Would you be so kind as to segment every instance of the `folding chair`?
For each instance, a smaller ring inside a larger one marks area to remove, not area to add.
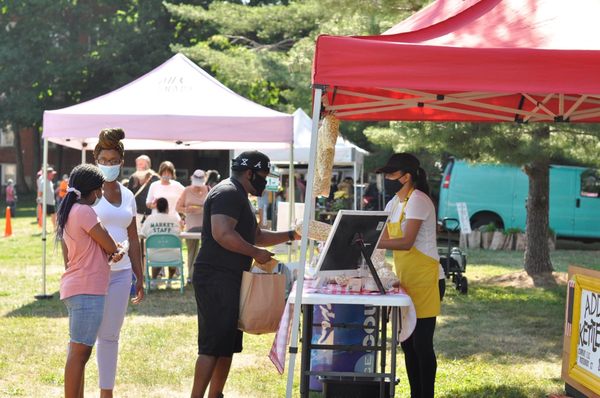
[[[182,249],[182,242],[178,236],[171,234],[155,234],[150,236],[146,239],[145,248],[145,260],[146,264],[145,279],[145,288],[146,294],[149,290],[151,279],[151,269],[155,267],[174,267],[179,270],[179,277],[171,279],[169,278],[160,278],[155,280],[158,282],[180,282],[180,291],[183,295],[184,285],[184,277]],[[175,249],[172,256],[170,252],[165,257],[165,253],[159,251],[162,249]]]

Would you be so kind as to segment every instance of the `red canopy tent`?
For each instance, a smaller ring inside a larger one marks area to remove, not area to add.
[[[314,176],[319,115],[332,113],[342,120],[373,120],[500,122],[600,122],[600,25],[597,20],[600,10],[600,2],[596,0],[438,0],[379,36],[346,37],[323,35],[317,39],[312,78],[314,92],[312,137],[307,181],[312,181]],[[297,289],[295,297],[302,297],[304,266],[306,258],[308,223],[313,212],[313,186],[307,184]],[[300,306],[294,307],[288,376],[287,397],[292,392]]]
[[[557,1],[553,0],[439,0],[379,36],[354,37],[320,36],[317,41],[313,70],[313,84],[328,88],[324,106],[342,120],[517,121],[555,121],[566,120],[581,122],[600,121],[600,27],[597,21],[600,10],[600,2],[592,0]]]

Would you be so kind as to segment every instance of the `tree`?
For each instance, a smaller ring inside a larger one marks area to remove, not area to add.
[[[11,125],[16,133],[16,145],[19,185],[25,188],[22,153],[18,133],[23,128],[33,128],[38,134],[41,129],[43,111],[47,109],[57,109],[87,100],[110,91],[149,71],[171,56],[170,44],[174,41],[175,29],[161,0],[0,0],[0,98],[0,126]],[[33,152],[41,155],[40,140],[36,140]],[[195,0],[195,4],[208,6],[209,0]],[[40,160],[38,155],[34,169],[39,167]]]
[[[342,3],[335,0],[306,0],[302,1],[263,1],[213,2],[207,8],[188,5],[165,4],[180,30],[188,33],[196,31],[196,35],[188,38],[188,43],[180,43],[173,46],[174,51],[180,51],[193,60],[227,86],[238,93],[260,104],[290,113],[299,107],[310,113],[311,108],[311,71],[316,37],[321,34],[355,35],[380,33],[421,7],[426,2],[422,0],[348,0]],[[357,144],[367,148],[371,145],[362,132],[368,123],[348,123],[341,126],[344,135]]]
[[[527,204],[526,234],[528,242],[524,257],[524,267],[529,276],[553,271],[548,249],[549,225],[549,163],[600,165],[597,153],[600,147],[599,128],[593,125],[558,123],[554,124],[460,123],[412,123],[392,122],[389,128],[371,128],[365,133],[372,141],[385,145],[394,145],[396,150],[409,150],[422,149],[441,155],[451,154],[463,159],[475,161],[508,163],[521,166],[529,179],[529,190]]]

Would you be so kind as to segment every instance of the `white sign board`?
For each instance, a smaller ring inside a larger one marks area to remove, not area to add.
[[[590,372],[596,377],[600,377],[600,294],[588,290],[582,289],[581,294],[581,300],[579,326],[579,337],[577,347],[577,366]]]
[[[472,231],[468,214],[468,211],[466,202],[457,202],[456,205],[460,224],[461,234],[470,234]]]
[[[290,229],[289,220],[289,214],[291,207],[289,202],[279,202],[277,205],[277,218],[276,231],[285,231]],[[304,203],[295,203],[295,208],[292,220],[292,227],[296,225],[297,221],[299,222],[303,220],[304,210]]]

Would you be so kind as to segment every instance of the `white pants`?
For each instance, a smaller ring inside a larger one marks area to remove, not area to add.
[[[109,286],[105,302],[103,318],[98,334],[96,345],[99,376],[99,385],[100,389],[110,390],[114,389],[116,373],[120,330],[124,320],[128,304],[132,280],[132,269],[111,271]]]

